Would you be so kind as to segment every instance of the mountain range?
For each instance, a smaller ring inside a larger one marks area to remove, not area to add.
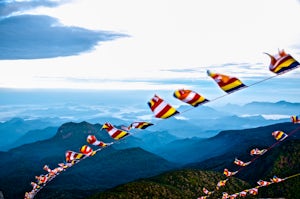
[[[232,194],[257,186],[256,182],[261,179],[268,181],[275,175],[280,178],[294,175],[300,172],[299,164],[300,140],[289,140],[281,144],[258,162],[254,162],[248,166],[233,177],[230,177],[225,187],[221,187],[219,190],[215,190],[216,183],[226,178],[221,172],[201,170],[192,167],[192,165],[186,165],[184,169],[164,173],[154,177],[138,180],[115,187],[88,197],[88,199],[102,199],[106,198],[111,199],[120,198],[164,198],[168,199],[191,198],[196,198],[205,195],[202,190],[203,187],[215,192],[208,198],[221,198],[223,191]],[[280,183],[260,188],[257,196],[248,196],[245,198],[283,198],[296,199],[300,197],[299,189],[300,183],[299,178],[292,178]],[[212,167],[216,166],[224,168],[228,168],[224,161],[233,166],[232,158],[232,154],[221,158],[215,158],[214,162],[203,162],[207,167],[210,163]],[[200,162],[197,167],[202,167]],[[238,179],[243,176],[244,180]]]
[[[157,175],[167,171],[176,170],[180,168],[191,168],[199,170],[213,170],[219,172],[226,166],[231,169],[230,165],[235,157],[241,158],[245,161],[250,160],[249,151],[254,147],[261,147],[265,148],[275,143],[275,140],[270,133],[276,130],[281,130],[288,133],[297,129],[295,133],[286,140],[288,141],[299,140],[299,125],[295,125],[291,123],[279,123],[277,124],[250,129],[238,130],[231,130],[223,131],[216,135],[210,138],[200,138],[176,139],[171,138],[169,143],[164,143],[165,147],[155,147],[155,153],[147,150],[152,143],[161,140],[150,138],[159,137],[160,133],[145,132],[143,140],[143,132],[140,132],[140,137],[130,136],[106,148],[100,152],[64,172],[46,186],[36,197],[45,199],[50,198],[83,198],[100,191],[104,191],[113,187],[142,178],[145,178]],[[34,176],[47,173],[42,168],[46,163],[51,168],[57,167],[57,164],[64,161],[64,153],[68,150],[78,151],[81,146],[85,144],[87,135],[91,134],[95,135],[98,139],[108,142],[113,141],[105,131],[101,130],[102,125],[85,122],[76,123],[70,122],[64,124],[58,128],[57,133],[52,137],[48,139],[20,146],[5,152],[0,152],[0,189],[3,193],[6,199],[13,199],[23,197],[24,192],[31,190],[30,182],[35,181]],[[258,174],[262,174],[271,169],[278,156],[267,155],[265,161],[258,162],[260,166],[251,165],[256,170],[260,168]],[[257,179],[249,179],[242,175],[241,178],[251,183]],[[162,132],[162,140],[168,136],[167,132]],[[293,153],[294,148],[290,149]],[[299,172],[296,168],[295,172]]]
[[[160,157],[150,153],[140,148],[117,149],[117,145],[125,144],[121,142],[102,151],[98,154],[80,163],[80,166],[74,166],[55,179],[55,183],[50,183],[41,193],[37,198],[55,198],[55,194],[62,196],[68,190],[84,190],[81,194],[69,196],[71,198],[81,198],[94,190],[104,190],[111,187],[143,177],[148,177],[174,168],[178,166]],[[67,150],[79,151],[80,146],[86,144],[87,135],[92,134],[96,135],[98,139],[108,142],[113,141],[106,132],[100,130],[102,125],[97,124],[93,125],[86,122],[79,123],[66,123],[58,128],[56,135],[49,139],[29,144],[26,144],[8,151],[0,153],[0,187],[6,199],[23,198],[25,191],[31,191],[30,181],[35,181],[34,176],[46,173],[42,168],[46,163],[51,168],[57,167],[57,164],[66,160],[64,155]],[[62,197],[67,199],[67,196]]]
[[[190,107],[185,105],[180,106],[178,110],[184,112],[178,117],[173,117],[161,122],[152,118],[154,125],[147,129],[148,132],[167,131],[174,139],[181,138],[193,138],[191,137],[206,138],[211,137],[223,130],[228,130],[250,128],[289,121],[290,115],[297,115],[300,108],[300,103],[293,103],[281,101],[276,103],[264,102],[255,102],[243,105],[244,106],[230,104],[220,107],[201,106],[196,108],[190,109]],[[46,109],[44,106],[28,106],[28,111],[24,105],[19,107],[15,105],[11,107],[16,113],[20,113],[20,117],[13,117],[5,121],[0,122],[0,151],[4,151],[28,143],[49,138],[55,134],[55,132],[49,133],[49,129],[43,130],[49,127],[57,127],[67,122],[75,122],[86,121],[90,123],[103,123],[108,121],[115,125],[128,125],[134,121],[140,121],[146,115],[152,114],[149,110],[145,110],[138,107],[128,107],[125,109],[120,108],[86,105],[67,104],[65,108],[62,104],[57,107],[54,105]],[[8,116],[10,111],[9,106],[4,107],[0,107]],[[32,135],[32,131],[36,131],[36,135]]]

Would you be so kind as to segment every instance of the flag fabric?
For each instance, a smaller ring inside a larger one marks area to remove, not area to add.
[[[229,198],[229,194],[227,192],[223,192],[222,195],[222,199],[226,199]]]
[[[179,113],[178,111],[169,104],[167,103],[161,98],[157,95],[155,95],[148,103],[149,106],[151,110],[154,114],[156,118],[158,118],[165,119],[170,117]]]
[[[258,193],[258,188],[251,188],[253,189],[249,189],[249,194],[253,195],[257,195]]]
[[[274,131],[273,133],[272,131],[272,136],[278,141],[282,141],[288,137],[289,136],[282,131]]]
[[[125,137],[126,136],[130,135],[129,134],[128,132],[115,128],[113,125],[107,122],[102,126],[102,129],[105,129],[108,133],[113,139],[118,140]]]
[[[237,193],[233,194],[232,193],[229,197],[229,199],[234,199],[238,197],[240,195]]]
[[[85,155],[81,153],[79,153],[72,151],[68,150],[70,151],[68,151],[65,153],[66,161],[67,162],[69,163],[74,161],[82,159]]]
[[[33,182],[31,182],[31,184],[33,188],[33,190],[36,190],[40,188],[40,187],[37,183]]]
[[[202,189],[205,194],[206,194],[208,195],[212,192],[208,191],[204,186],[203,189]]]
[[[271,182],[276,183],[278,183],[283,181],[285,180],[277,177],[278,176],[273,176],[273,179],[272,177]]]
[[[257,182],[258,185],[263,186],[267,186],[271,184],[271,182],[260,180]]]
[[[207,73],[210,77],[212,77],[221,89],[226,92],[229,93],[236,91],[244,87],[246,87],[240,80],[235,77],[232,77],[225,75],[217,73],[213,73],[208,70]]]
[[[244,191],[239,192],[239,196],[241,197],[245,197],[247,194],[248,190],[244,190]]]
[[[232,172],[225,168],[223,172],[223,174],[227,176],[227,177],[235,175],[237,172],[238,174],[238,171]]]
[[[48,175],[42,175],[38,176],[35,176],[36,180],[37,180],[38,184],[45,184],[48,180]]]
[[[266,151],[267,153],[267,149],[264,149],[260,150],[257,148],[253,149],[250,151],[250,154],[251,156],[256,155],[263,155]]]
[[[64,169],[66,169],[72,166],[72,164],[70,163],[59,163],[58,166]]]
[[[295,123],[300,123],[300,116],[291,116],[291,119],[292,123],[297,124]]]
[[[124,130],[128,130],[136,128],[139,129],[144,129],[148,128],[148,127],[153,125],[152,123],[146,122],[135,122],[131,123],[128,127],[123,126],[122,129]]]
[[[289,54],[288,54],[283,50],[279,50],[278,54],[274,55],[274,56],[267,53],[264,54],[267,54],[271,59],[271,61],[269,66],[269,70],[274,73],[279,74],[283,73],[296,68],[300,66],[300,64]]]
[[[88,143],[93,145],[96,146],[103,148],[104,147],[108,146],[108,144],[103,142],[103,141],[96,140],[98,139],[93,135],[88,135],[87,140]]]
[[[48,165],[44,165],[43,170],[47,171],[49,173],[52,171],[49,167]]]
[[[225,186],[227,181],[229,180],[227,179],[223,180],[222,180],[217,183],[217,189],[222,186]]]
[[[90,156],[91,156],[95,155],[96,151],[92,151],[94,150],[90,147],[86,145],[84,145],[80,148],[80,152],[85,155]]]
[[[251,161],[247,162],[246,163],[236,158],[235,159],[234,164],[235,164],[239,166],[243,166],[243,167],[248,165],[252,162]]]
[[[183,89],[177,89],[173,94],[174,97],[178,99],[195,107],[199,106],[201,104],[205,103],[209,101],[199,94],[191,90]]]

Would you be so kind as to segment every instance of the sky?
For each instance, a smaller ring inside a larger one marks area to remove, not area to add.
[[[270,58],[263,53],[277,54],[278,49],[283,49],[300,62],[300,0],[212,0],[208,1],[190,0],[150,0],[41,0],[0,0],[0,88],[35,89],[88,89],[111,90],[154,90],[158,91],[186,88],[203,91],[211,97],[222,94],[206,73],[208,69],[212,71],[238,77],[245,83],[252,83],[274,75],[268,69]],[[253,90],[253,95],[260,96],[264,95],[266,91],[271,92],[266,99],[281,100],[277,93],[281,92],[285,100],[299,101],[296,93],[300,93],[299,82],[299,68],[280,77]]]

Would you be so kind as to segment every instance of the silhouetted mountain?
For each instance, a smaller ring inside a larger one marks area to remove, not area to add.
[[[209,190],[214,190],[215,185],[220,179],[224,179],[224,174],[210,171],[192,170],[188,169],[177,171],[167,172],[155,177],[140,180],[121,185],[103,192],[94,195],[88,198],[90,199],[113,198],[145,198],[151,196],[151,198],[196,198],[202,195],[206,195],[202,191],[203,186]],[[300,172],[299,164],[300,140],[287,140],[264,156],[260,157],[263,159],[255,165],[252,163],[235,176],[239,178],[241,173],[246,173],[245,181],[242,181],[235,178],[230,178],[225,187],[213,194],[210,198],[220,198],[222,192],[226,192],[230,194],[242,191],[242,190],[257,186],[256,181],[262,179],[267,181],[275,175],[282,178],[296,174]],[[284,182],[260,188],[258,197],[269,198],[290,198],[295,199],[300,197],[299,190],[299,185],[300,183],[299,178],[289,179]],[[215,165],[221,166],[222,164],[223,168],[228,168],[224,161],[233,165],[233,156],[228,154],[227,158],[222,158],[222,156],[215,158]],[[255,178],[257,179],[254,181],[249,184],[245,183],[249,180]]]
[[[89,197],[89,199],[113,199],[130,198],[134,199],[143,198],[153,198],[168,199],[197,198],[202,195],[205,195],[202,190],[203,187],[205,187],[209,190],[214,190],[216,184],[220,179],[224,178],[222,174],[214,172],[207,171],[191,170],[179,170],[165,173],[157,176],[128,183]],[[242,190],[250,186],[248,184],[242,181],[235,178],[231,178],[227,183],[227,186],[216,192],[209,198],[215,198],[212,196],[220,196],[223,191],[231,192],[233,193]]]
[[[209,158],[216,157],[221,155],[225,155],[230,152],[234,154],[232,151],[242,150],[245,151],[250,151],[249,149],[253,147],[268,147],[276,141],[271,134],[272,132],[277,130],[281,130],[288,133],[299,126],[291,123],[281,123],[262,127],[240,130],[229,130],[220,132],[219,134],[213,137],[206,139],[193,138],[189,138],[181,140],[177,140],[165,145],[158,150],[157,149],[157,154],[165,158],[170,161],[185,164],[195,162],[200,162]],[[290,139],[300,138],[299,133],[289,138]],[[177,157],[181,157],[180,159]]]
[[[6,149],[1,149],[11,144],[31,130],[44,129],[44,128],[57,125],[60,121],[56,121],[56,122],[51,119],[43,118],[44,119],[39,119],[25,120],[21,118],[14,118],[10,120],[5,122],[0,123],[0,150],[4,150]]]
[[[176,167],[176,165],[165,160],[140,148],[118,149],[118,145],[126,144],[126,140],[133,137],[128,138],[104,149],[97,153],[96,155],[85,160],[64,172],[60,175],[35,197],[38,198],[82,198],[88,194],[96,190],[104,190],[108,188],[140,178],[153,176]],[[87,144],[86,139],[87,135],[94,134],[97,138],[106,142],[110,142],[113,140],[109,136],[106,131],[101,131],[102,125],[98,124],[93,125],[86,122],[76,123],[69,122],[63,125],[59,128],[55,136],[47,140],[40,141],[30,144],[26,144],[8,151],[0,153],[0,187],[6,199],[23,198],[25,191],[31,191],[30,181],[35,181],[34,176],[47,173],[42,168],[46,163],[51,168],[57,167],[57,164],[65,160],[65,152],[68,150],[78,151],[82,145]],[[73,192],[69,190],[78,190]]]
[[[218,108],[222,111],[227,112],[234,114],[255,114],[259,115],[266,114],[272,114],[293,115],[298,115],[299,113],[300,107],[300,103],[293,103],[285,101],[280,101],[276,102],[253,102],[246,104],[242,106],[231,104]]]
[[[264,179],[270,179],[275,175],[280,178],[282,178],[300,173],[300,166],[299,168],[300,162],[299,158],[300,156],[300,140],[289,140],[281,144],[282,145],[275,149],[272,155],[275,159],[274,163],[268,173],[265,174]],[[284,183],[276,184],[273,185],[272,188],[265,188],[261,190],[261,196],[266,197],[275,197],[296,198],[300,198],[299,188],[300,186],[300,175],[298,177],[286,180]]]
[[[240,172],[234,176],[250,183],[252,187],[257,186],[256,182],[261,179],[268,181],[275,175],[280,178],[291,176],[300,173],[300,168],[299,166],[300,162],[299,158],[300,152],[300,140],[298,135],[296,140],[287,140],[281,143],[277,146],[273,148],[264,155],[260,157],[246,167],[240,170]],[[250,149],[245,151],[246,148],[240,147],[239,148],[230,150],[227,153],[201,162],[185,165],[186,168],[190,168],[223,172],[224,168],[228,168],[232,172],[241,168],[233,164],[234,159],[237,157],[245,162],[249,161],[253,158],[249,154]],[[274,184],[269,187],[260,188],[259,196],[264,198],[267,197],[300,198],[299,189],[300,183],[299,178],[290,179],[282,183]],[[255,146],[263,146],[261,145],[252,145]]]
[[[45,140],[52,137],[56,134],[58,127],[46,127],[48,128],[37,130],[33,130],[29,131],[24,135],[20,138],[16,140],[13,144],[6,146],[2,147],[2,150],[8,150],[22,145],[25,144],[31,143],[42,140]]]

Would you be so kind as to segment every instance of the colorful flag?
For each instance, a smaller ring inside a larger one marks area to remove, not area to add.
[[[257,182],[258,185],[263,186],[267,186],[271,184],[271,182],[260,180]]]
[[[48,175],[41,175],[39,176],[35,176],[36,180],[37,180],[38,184],[43,184],[47,182],[48,180]]]
[[[93,135],[88,135],[87,140],[88,143],[96,146],[102,147],[102,148],[107,146],[110,144],[105,143],[102,141],[98,141],[96,137]]]
[[[276,140],[281,141],[282,141],[288,137],[289,136],[282,131],[275,131],[271,133],[273,134],[272,135]]]
[[[223,174],[227,176],[227,177],[235,175],[237,172],[238,174],[238,171],[232,172],[225,168]]]
[[[248,165],[252,162],[251,161],[247,162],[246,163],[236,158],[235,159],[234,164],[235,164],[239,166],[243,166],[243,167]]]
[[[113,139],[118,140],[125,137],[126,136],[130,135],[129,134],[128,132],[115,128],[112,124],[108,123],[105,123],[102,127],[103,130],[104,128]]]
[[[260,150],[257,148],[253,149],[250,151],[250,154],[251,156],[256,155],[263,155],[266,151],[267,153],[267,149],[264,149]]]
[[[267,54],[271,59],[271,61],[269,66],[269,70],[274,73],[279,74],[283,73],[290,70],[294,69],[300,66],[298,62],[290,55],[284,52],[286,51],[282,50],[279,50],[278,54],[277,54],[273,56],[267,53],[264,54]]]
[[[246,87],[240,80],[235,77],[232,77],[225,75],[217,73],[213,73],[208,70],[207,73],[210,77],[212,77],[221,89],[226,92],[229,93],[236,91],[244,87]]]
[[[249,189],[249,194],[253,195],[257,195],[258,193],[258,188],[251,188],[253,189]]]
[[[222,180],[217,183],[217,189],[222,186],[225,186],[227,181],[229,180],[227,179],[223,180]]]
[[[148,128],[148,127],[153,125],[152,123],[146,122],[135,122],[131,123],[128,127],[122,126],[124,127],[120,127],[124,130],[130,131],[128,130],[136,128],[139,129],[144,129]]]
[[[195,92],[191,90],[181,89],[179,89],[175,91],[173,95],[174,95],[174,97],[178,99],[195,107],[196,107],[201,104],[208,102],[209,100],[206,99],[202,96]]]
[[[285,180],[277,177],[278,176],[273,176],[273,179],[272,177],[271,182],[276,183],[278,183],[283,181]]]
[[[66,162],[70,163],[71,162],[82,159],[85,155],[84,154],[71,151],[67,151],[65,154],[66,160]]]
[[[245,197],[247,194],[248,190],[244,190],[244,191],[239,192],[239,196],[241,197]]]
[[[155,95],[148,103],[149,106],[152,112],[154,113],[155,117],[165,119],[170,117],[174,115],[179,113],[178,111],[169,104],[167,103],[161,98],[157,95]]]
[[[229,198],[229,194],[227,192],[223,192],[222,195],[222,199],[228,199]]]
[[[91,156],[95,155],[96,151],[92,151],[94,150],[90,147],[86,145],[84,145],[80,148],[80,152],[85,155],[90,156]]]
[[[298,116],[291,116],[291,120],[294,124],[299,123],[300,123],[300,117]]]
[[[234,199],[238,197],[240,195],[237,193],[231,195],[230,194],[229,199]]]
[[[204,187],[203,187],[203,191],[205,194],[210,195],[212,193],[209,191]]]

